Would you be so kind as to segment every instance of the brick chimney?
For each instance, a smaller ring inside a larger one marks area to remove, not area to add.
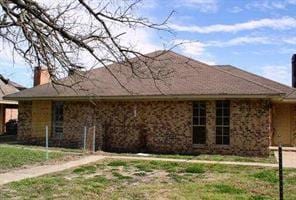
[[[40,67],[40,66],[34,68],[34,86],[45,84],[49,82],[50,82],[50,75],[48,71],[48,69]]]

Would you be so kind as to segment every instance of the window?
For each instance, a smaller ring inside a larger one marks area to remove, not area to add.
[[[217,101],[216,104],[216,144],[228,145],[230,142],[230,132],[229,128],[230,118],[230,102],[228,101]]]
[[[193,144],[205,144],[206,142],[206,103],[204,102],[194,102],[193,105]]]
[[[59,135],[63,133],[63,102],[54,102],[53,105],[53,132],[55,135]]]

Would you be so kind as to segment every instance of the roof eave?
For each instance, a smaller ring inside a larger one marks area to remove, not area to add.
[[[278,100],[282,99],[282,94],[257,94],[251,95],[239,94],[235,95],[231,94],[214,94],[212,95],[141,95],[135,96],[131,95],[125,96],[63,96],[65,97],[59,96],[36,97],[4,97],[5,100],[23,101],[42,100],[191,100],[214,99],[265,99],[269,99]]]
[[[4,104],[17,105],[18,103],[18,101],[12,100],[0,100],[0,104]]]
[[[296,103],[296,98],[289,98],[291,99],[284,98],[282,101],[286,103]]]

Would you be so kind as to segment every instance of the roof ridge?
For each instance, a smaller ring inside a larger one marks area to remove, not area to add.
[[[296,89],[292,87],[279,82],[273,80],[259,75],[248,71],[244,69],[242,69],[238,67],[231,65],[213,65],[218,67],[220,66],[231,67],[239,70],[249,74],[257,77],[260,78],[267,80],[280,85],[284,87],[286,87],[290,89],[294,90]]]
[[[197,62],[209,68],[219,71],[223,73],[229,74],[230,75],[244,80],[260,86],[276,92],[280,92],[278,93],[280,94],[284,93],[274,88],[271,88],[267,86],[261,84],[255,81],[250,80],[236,75],[229,72],[227,72],[221,69],[218,69],[212,66],[194,59],[188,57],[180,54],[175,53],[176,52],[170,51],[172,52],[175,54],[191,60],[195,62]]]

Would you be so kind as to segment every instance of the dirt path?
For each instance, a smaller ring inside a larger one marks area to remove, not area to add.
[[[16,181],[19,181],[23,179],[36,177],[65,170],[68,169],[77,167],[102,160],[106,158],[113,159],[141,160],[151,160],[175,162],[197,163],[210,164],[238,165],[245,166],[268,167],[276,168],[279,165],[275,164],[264,163],[248,162],[244,162],[222,161],[195,160],[178,159],[166,158],[144,157],[138,156],[128,156],[106,155],[102,155],[98,154],[96,155],[92,155],[86,156],[77,160],[67,162],[62,164],[52,165],[46,165],[40,166],[24,169],[16,170],[6,173],[0,174],[0,185]],[[296,162],[291,162],[285,162],[285,167],[296,168]],[[295,155],[284,155],[288,160],[292,158],[295,160]]]
[[[46,165],[38,166],[30,168],[15,170],[6,173],[0,174],[0,185],[16,181],[19,181],[23,179],[36,177],[44,175],[61,171],[68,169],[73,168],[91,163],[96,162],[105,158],[105,156],[99,155],[89,155],[91,156],[86,156],[77,160],[71,161],[65,163],[53,165]]]

